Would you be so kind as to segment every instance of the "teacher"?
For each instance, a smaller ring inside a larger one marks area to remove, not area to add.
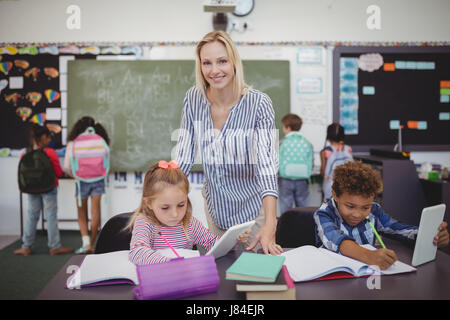
[[[277,177],[278,157],[276,146],[276,132],[274,122],[274,110],[269,96],[245,84],[242,64],[237,48],[228,34],[222,31],[214,31],[205,35],[196,48],[196,85],[187,91],[184,101],[180,132],[176,149],[176,158],[182,171],[188,176],[196,158],[196,152],[200,152],[205,176],[203,194],[205,201],[206,215],[210,231],[220,236],[233,225],[255,220],[255,224],[248,236],[247,250],[263,249],[264,253],[277,254],[283,253],[281,247],[275,243],[276,219],[276,203],[278,195]]]

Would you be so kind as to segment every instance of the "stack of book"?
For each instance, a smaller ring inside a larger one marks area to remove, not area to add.
[[[295,300],[295,285],[287,269],[283,264],[285,260],[285,256],[276,256],[253,253],[243,252],[240,256],[226,271],[226,280],[236,280],[236,291],[245,292],[247,300]]]

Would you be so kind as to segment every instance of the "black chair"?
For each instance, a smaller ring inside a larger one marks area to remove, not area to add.
[[[319,207],[298,207],[289,210],[283,213],[278,220],[276,232],[276,243],[285,248],[294,248],[305,245],[316,245],[315,232],[315,223],[313,219],[313,214]]]
[[[126,250],[130,250],[130,243],[132,235],[130,231],[125,231],[123,230],[130,218],[133,213],[123,213],[114,216],[108,220],[104,226],[101,230],[96,243],[95,252],[97,254],[105,253],[115,251]]]

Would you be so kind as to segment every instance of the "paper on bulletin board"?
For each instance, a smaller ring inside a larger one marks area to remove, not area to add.
[[[299,48],[297,54],[297,63],[300,64],[322,64],[323,58],[323,51],[324,49],[320,47],[307,47],[303,48]]]
[[[298,78],[297,81],[297,93],[302,94],[319,94],[323,92],[322,78]]]

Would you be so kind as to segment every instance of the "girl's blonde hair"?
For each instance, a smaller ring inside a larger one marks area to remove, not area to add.
[[[134,212],[124,229],[131,232],[134,226],[136,219],[140,216],[144,217],[149,223],[157,226],[157,230],[162,225],[152,210],[148,206],[148,201],[153,201],[159,192],[161,192],[166,186],[177,186],[181,188],[181,190],[187,194],[189,193],[189,181],[181,169],[177,168],[170,168],[164,169],[159,167],[157,163],[148,169],[145,175],[143,186],[143,192],[140,205]],[[186,213],[182,221],[182,222],[186,235],[188,226],[192,217],[192,206],[188,197],[187,199],[187,204]]]
[[[245,95],[251,88],[244,80],[244,76],[242,62],[235,44],[234,43],[229,35],[225,32],[220,30],[221,31],[212,31],[205,35],[201,41],[197,44],[196,51],[196,64],[195,68],[196,76],[196,86],[203,94],[206,98],[206,89],[210,86],[202,74],[200,52],[204,45],[216,41],[222,43],[226,49],[228,57],[234,68],[233,94],[237,96]]]

